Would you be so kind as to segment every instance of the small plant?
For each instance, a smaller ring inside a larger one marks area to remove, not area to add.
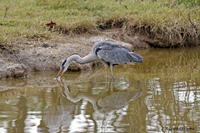
[[[177,0],[178,5],[179,4],[183,4],[190,7],[199,6],[200,6],[200,1],[198,0]]]

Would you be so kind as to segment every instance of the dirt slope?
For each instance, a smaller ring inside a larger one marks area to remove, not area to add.
[[[107,40],[116,42],[127,47],[132,50],[136,48],[148,48],[150,47],[144,38],[145,37],[134,35],[135,36],[124,35],[120,34],[121,30],[108,30],[103,32],[100,36],[98,34],[97,36],[85,35],[67,36],[63,41],[56,43],[46,42],[42,42],[34,43],[28,42],[24,43],[27,45],[24,49],[20,49],[18,53],[11,53],[7,51],[1,51],[0,56],[0,78],[24,77],[27,76],[28,72],[35,71],[58,71],[60,67],[61,62],[69,56],[74,53],[78,53],[82,57],[90,53],[92,47],[96,42],[103,41]],[[93,65],[98,65],[98,63],[93,63],[85,64],[81,65],[74,62],[69,66],[69,70],[91,70]]]

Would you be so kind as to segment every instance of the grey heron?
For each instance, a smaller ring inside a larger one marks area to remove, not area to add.
[[[58,73],[56,79],[60,74],[60,78],[62,78],[62,76],[69,66],[72,61],[76,61],[78,63],[83,64],[96,61],[101,62],[109,67],[110,67],[112,78],[114,77],[113,74],[113,66],[121,64],[126,64],[138,62],[136,63],[142,63],[142,58],[140,55],[136,54],[129,49],[114,42],[106,41],[100,41],[102,42],[95,43],[93,46],[91,53],[82,58],[78,55],[77,54],[73,54],[63,61],[60,67],[60,71]]]

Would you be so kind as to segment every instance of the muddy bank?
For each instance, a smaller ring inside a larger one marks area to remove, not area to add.
[[[0,78],[9,78],[13,77],[15,78],[27,76],[27,68],[24,64],[14,63],[3,60],[0,58]]]
[[[100,35],[93,36],[89,35],[84,35],[66,36],[66,38],[60,42],[56,43],[48,42],[41,42],[35,43],[29,42],[25,42],[26,46],[24,49],[20,49],[18,53],[13,53],[3,50],[0,54],[0,78],[24,77],[27,76],[27,73],[33,71],[58,71],[60,67],[61,62],[69,56],[74,53],[78,53],[82,57],[90,53],[93,45],[97,42],[106,40],[116,42],[132,50],[140,48],[145,49],[150,48],[150,46],[147,39],[143,36],[134,35],[130,36],[128,34],[124,34],[122,38],[122,33],[120,29],[110,30],[105,31]],[[99,63],[78,64],[74,62],[69,66],[69,70],[91,70],[93,65],[99,65]]]

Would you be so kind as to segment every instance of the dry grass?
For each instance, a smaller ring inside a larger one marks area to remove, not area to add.
[[[134,33],[137,32],[153,37],[160,36],[168,41],[171,46],[178,40],[179,44],[182,45],[186,42],[193,42],[197,45],[199,44],[200,32],[200,2],[192,0],[192,3],[185,0],[164,0],[158,1],[146,0],[142,1],[126,0],[122,0],[121,2],[113,0],[105,0],[101,1],[95,0],[44,0],[2,0],[0,3],[0,47],[3,48],[9,46],[14,46],[17,44],[23,45],[23,38],[27,41],[46,41],[57,37],[62,34],[81,33],[93,33],[100,30],[117,27],[124,28],[124,30],[128,30]],[[51,29],[45,25],[51,21],[55,22],[57,24]]]

